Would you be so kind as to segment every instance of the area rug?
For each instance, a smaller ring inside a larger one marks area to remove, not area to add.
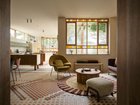
[[[72,77],[68,79],[64,82],[65,81],[61,82],[61,81],[57,83],[58,87],[64,91],[70,93],[77,95],[84,96],[86,96],[87,91],[86,90],[86,85],[84,85],[77,83],[77,79],[76,81],[77,77],[76,76],[72,76]],[[99,77],[101,77],[108,80],[112,81],[114,84],[113,94],[114,93],[118,92],[117,91],[117,81],[114,79],[113,79],[106,75],[102,75]],[[83,89],[78,88],[80,87],[83,87]],[[74,83],[72,85],[68,83]],[[73,85],[77,84],[76,85],[76,86]],[[68,81],[70,82],[67,82]]]
[[[20,89],[24,92],[30,97],[34,100],[36,100],[43,97],[56,92],[60,91],[60,90],[57,85],[57,81],[55,80],[37,80],[35,81],[27,82],[16,85],[11,87],[11,89],[22,101],[25,97],[20,93],[22,92],[18,91]]]
[[[74,88],[68,85],[66,81],[68,80],[67,78],[67,80],[62,82],[60,81],[57,83],[58,87],[64,91],[70,93],[77,95],[86,96],[86,92],[87,91],[76,88]],[[74,76],[70,77],[72,78],[76,77]]]
[[[25,100],[26,98],[15,86],[11,86],[10,88],[13,93],[21,100]]]
[[[73,76],[69,77],[63,78],[59,80],[45,79],[41,79],[29,80],[27,81],[26,79],[22,80],[19,81],[17,85],[11,86],[11,105],[116,105],[116,98],[115,98],[111,96],[106,97],[100,100],[102,101],[99,102],[98,103],[94,97],[90,97],[84,96],[84,93],[83,93],[79,91],[80,89],[76,88],[79,90],[73,94],[72,94],[69,92],[64,91],[58,87],[59,82],[60,83],[63,84],[67,84],[67,81],[71,78],[75,76]],[[76,95],[79,93],[83,95],[83,96],[79,95]]]

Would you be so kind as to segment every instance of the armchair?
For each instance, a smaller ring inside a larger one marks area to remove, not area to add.
[[[113,72],[113,73],[117,74],[117,59],[113,58],[115,59],[112,58],[110,59],[108,59],[108,67],[109,71]]]
[[[68,71],[70,75],[69,69],[70,71],[71,65],[71,64],[64,56],[60,55],[55,55],[55,54],[51,56],[49,60],[49,65],[53,67],[52,69],[51,72],[50,76],[52,73],[53,68],[54,68],[54,69],[57,73],[57,80],[58,78],[58,73],[60,72],[64,72]]]

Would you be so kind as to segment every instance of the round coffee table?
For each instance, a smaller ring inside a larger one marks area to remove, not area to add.
[[[80,69],[76,69],[77,77],[77,82],[79,83],[86,84],[86,80],[91,78],[98,77],[99,77],[100,71],[100,70],[92,68],[78,68]]]

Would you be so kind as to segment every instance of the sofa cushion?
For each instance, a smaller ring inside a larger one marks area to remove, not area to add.
[[[88,61],[86,60],[77,60],[77,63],[88,63]]]
[[[98,63],[98,60],[77,60],[77,63]]]
[[[88,60],[88,63],[98,63],[98,60]]]

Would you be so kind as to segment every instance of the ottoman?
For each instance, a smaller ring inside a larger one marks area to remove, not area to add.
[[[113,89],[114,85],[112,81],[99,77],[95,78],[92,78],[87,80],[86,82],[87,92],[87,96],[89,92],[95,93],[93,94],[96,96],[98,103],[100,101],[100,97],[106,96],[111,94],[113,97]]]

